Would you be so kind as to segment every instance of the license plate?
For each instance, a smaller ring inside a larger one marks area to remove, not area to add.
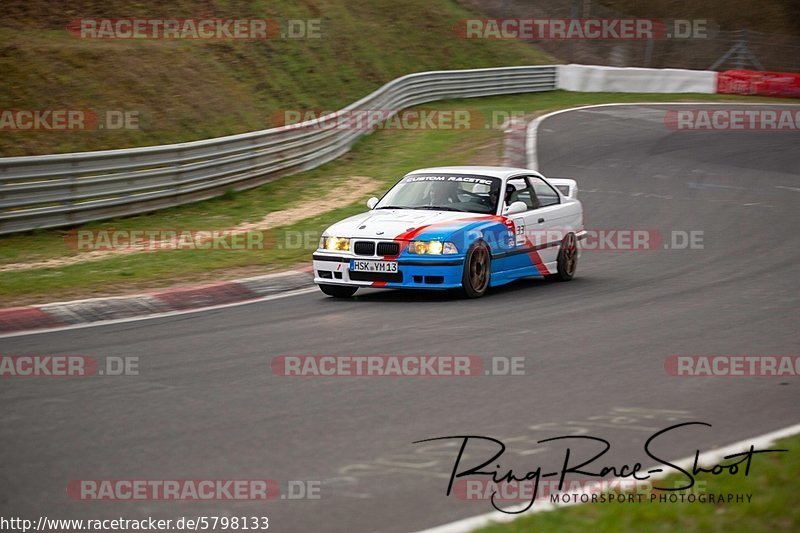
[[[355,271],[386,273],[394,273],[398,272],[398,262],[361,260],[352,260],[350,266],[350,270]]]

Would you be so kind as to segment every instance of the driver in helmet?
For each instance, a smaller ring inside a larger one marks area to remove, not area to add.
[[[458,183],[453,181],[443,181],[434,183],[430,192],[430,205],[435,206],[445,206],[451,203],[457,203],[460,201],[458,197]]]

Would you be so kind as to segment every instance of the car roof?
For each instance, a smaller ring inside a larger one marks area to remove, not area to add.
[[[453,166],[449,167],[434,167],[414,170],[407,175],[439,173],[446,174],[452,173],[455,174],[465,174],[486,176],[504,179],[514,175],[525,173],[539,175],[536,171],[529,169],[511,167],[491,166]]]

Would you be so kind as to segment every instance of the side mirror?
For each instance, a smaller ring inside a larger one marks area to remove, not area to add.
[[[371,197],[367,202],[366,206],[370,209],[372,209],[376,206],[379,201],[380,200],[376,197]]]
[[[528,209],[527,205],[521,201],[514,201],[511,205],[507,207],[503,210],[503,214],[507,215],[511,215],[521,213],[527,211]]]

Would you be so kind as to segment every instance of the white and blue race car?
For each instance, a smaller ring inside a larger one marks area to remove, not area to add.
[[[580,253],[579,241],[585,237],[582,206],[577,199],[577,183],[572,179],[546,178],[534,170],[500,167],[442,167],[417,170],[406,175],[380,199],[373,197],[366,203],[371,211],[350,217],[331,226],[325,231],[313,256],[314,281],[326,295],[337,297],[350,297],[361,287],[425,289],[458,289],[467,297],[481,297],[489,287],[499,286],[521,278],[548,277],[566,281],[574,276]]]

